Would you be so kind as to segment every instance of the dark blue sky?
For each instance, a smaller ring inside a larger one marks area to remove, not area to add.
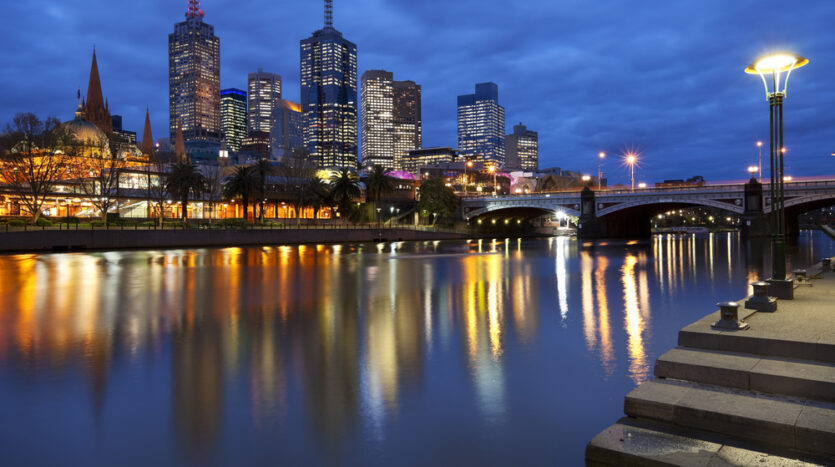
[[[757,55],[779,49],[793,50],[810,58],[811,64],[792,75],[786,109],[787,174],[798,175],[835,174],[835,95],[829,90],[835,74],[835,2],[824,0],[677,0],[546,0],[529,2],[457,0],[335,0],[335,27],[359,46],[359,73],[376,67],[395,72],[395,79],[412,79],[423,86],[424,146],[456,145],[456,95],[471,93],[475,82],[494,81],[499,85],[500,101],[506,108],[508,132],[519,121],[540,133],[541,165],[596,172],[595,155],[602,150],[614,155],[633,147],[643,153],[636,179],[651,182],[700,174],[713,181],[744,177],[745,167],[756,160],[755,140],[767,138],[768,112],[760,79],[741,71]],[[0,121],[7,122],[16,112],[27,111],[71,119],[78,85],[86,90],[91,50],[96,45],[104,93],[110,100],[111,112],[124,115],[124,126],[141,134],[145,105],[150,106],[155,138],[167,134],[167,36],[184,16],[186,0],[61,0],[30,0],[3,4],[4,27],[0,31],[0,86]],[[221,86],[246,88],[246,74],[259,68],[283,75],[285,99],[298,100],[299,41],[323,25],[321,0],[203,0],[202,6],[221,41]],[[627,182],[628,172],[611,156],[603,168],[613,182]]]

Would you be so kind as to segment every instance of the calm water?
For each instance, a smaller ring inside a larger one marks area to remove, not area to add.
[[[288,465],[485,464],[490,465],[581,464],[586,442],[621,416],[623,395],[650,376],[653,359],[676,344],[676,330],[712,311],[715,301],[740,298],[769,261],[761,245],[745,245],[736,234],[705,236],[657,236],[643,243],[584,244],[573,239],[338,245],[0,256],[0,463],[11,466],[80,463],[92,465]],[[835,252],[835,243],[817,233],[804,232],[791,254],[796,266]]]

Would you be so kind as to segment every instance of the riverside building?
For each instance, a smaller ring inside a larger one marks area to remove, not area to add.
[[[538,169],[538,133],[530,130],[520,123],[514,127],[513,133],[507,135],[505,139],[506,147],[506,157],[505,170],[518,170],[536,172]]]
[[[458,96],[458,109],[457,113],[458,129],[458,147],[462,156],[467,159],[503,165],[505,161],[505,110],[498,102],[498,87],[494,82],[476,84],[474,94]]]

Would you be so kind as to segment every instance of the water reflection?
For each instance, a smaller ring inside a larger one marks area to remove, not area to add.
[[[741,242],[737,234],[711,234],[701,238],[688,235],[657,236],[649,243],[581,244],[567,237],[536,241],[518,239],[360,245],[326,245],[50,255],[0,255],[0,394],[33,388],[36,394],[59,394],[89,416],[74,421],[80,429],[94,430],[99,422],[126,423],[108,400],[124,400],[126,387],[135,388],[129,397],[140,399],[161,384],[168,389],[149,406],[148,419],[126,421],[137,426],[170,416],[170,434],[178,449],[200,463],[221,449],[240,449],[228,441],[235,432],[261,433],[312,464],[344,451],[344,441],[384,443],[420,414],[435,424],[452,416],[477,436],[483,426],[500,431],[555,403],[567,411],[569,404],[550,389],[622,378],[634,386],[650,377],[653,358],[668,348],[652,345],[661,325],[665,336],[707,312],[701,308],[681,317],[681,304],[707,288],[726,299],[739,298],[769,265],[762,246]],[[574,381],[572,363],[585,358],[594,362],[584,380]],[[39,434],[43,418],[27,417],[20,436]],[[34,413],[47,395],[23,403],[22,414]],[[315,435],[295,446],[277,433],[306,437],[305,428]],[[75,379],[82,379],[87,393],[78,397],[68,385]],[[424,430],[428,446],[444,442]],[[809,250],[797,250],[797,262],[808,261]],[[527,401],[541,387],[548,398]],[[11,402],[0,402],[0,412],[8,413]],[[825,248],[816,245],[815,254],[825,254]],[[259,447],[269,452],[271,440]]]

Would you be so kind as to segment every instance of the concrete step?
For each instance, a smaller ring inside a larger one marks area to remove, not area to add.
[[[835,463],[835,404],[763,395],[712,386],[666,379],[648,381],[628,394],[625,399],[625,413],[629,416],[668,423],[681,427],[718,433],[780,448],[792,449],[811,454],[830,456]]]
[[[828,459],[806,455],[788,450],[776,450],[740,441],[734,438],[699,430],[685,429],[669,424],[629,418],[623,418],[599,434],[586,446],[585,457],[587,466],[727,466],[731,465],[744,466],[760,465],[769,466],[814,466],[831,464]]]
[[[685,348],[675,348],[658,358],[655,365],[655,376],[662,378],[676,379],[711,385],[768,393],[828,402],[835,402],[835,364],[820,362],[812,362],[773,357],[763,357],[755,355]]]

